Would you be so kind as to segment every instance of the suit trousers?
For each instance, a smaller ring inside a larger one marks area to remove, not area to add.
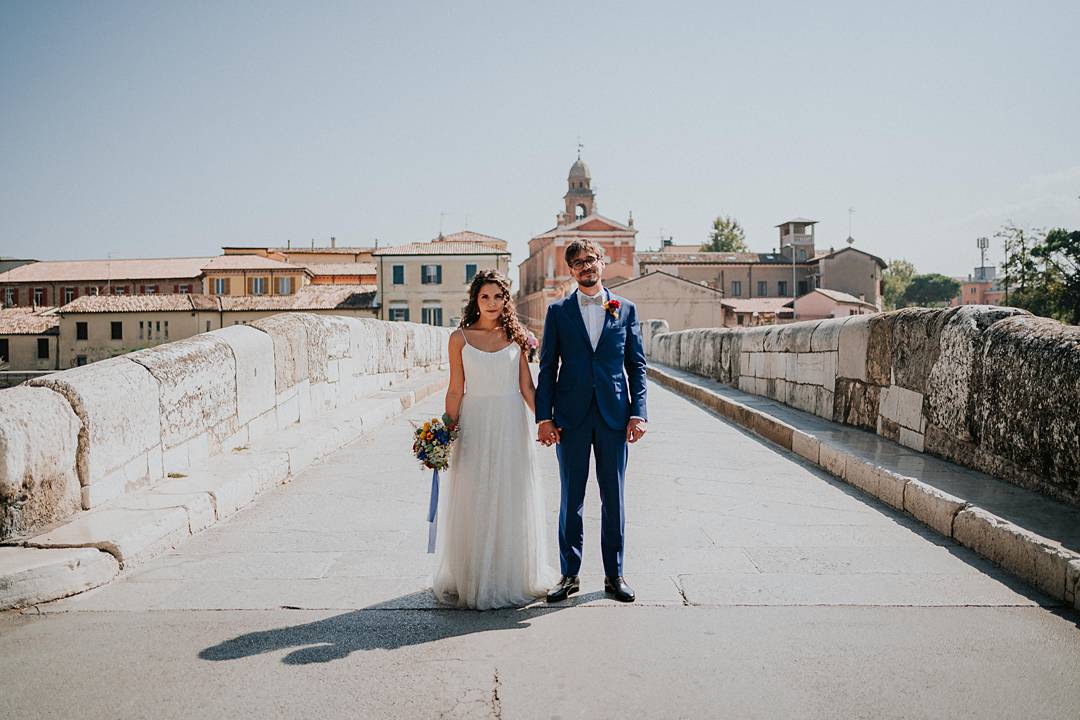
[[[601,551],[605,573],[609,578],[623,575],[624,527],[624,479],[628,456],[625,427],[615,430],[608,426],[601,416],[594,398],[582,423],[575,427],[563,429],[557,449],[561,484],[561,495],[559,525],[559,544],[562,575],[570,576],[579,574],[583,549],[583,510],[590,465],[590,453],[594,457],[601,504]]]

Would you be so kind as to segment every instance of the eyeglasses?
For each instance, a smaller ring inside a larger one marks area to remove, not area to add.
[[[598,264],[602,261],[601,258],[594,256],[588,256],[583,258],[578,258],[568,263],[570,267],[576,270],[580,270],[586,267]]]

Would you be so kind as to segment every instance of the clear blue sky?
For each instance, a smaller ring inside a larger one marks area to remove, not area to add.
[[[215,254],[221,245],[307,243],[336,235],[340,244],[402,243],[433,238],[444,211],[447,233],[464,226],[509,240],[516,264],[524,258],[528,237],[552,227],[580,135],[603,213],[621,221],[633,210],[641,248],[655,246],[662,231],[680,243],[700,242],[716,214],[732,214],[745,226],[752,249],[773,248],[775,224],[796,215],[818,219],[819,246],[842,245],[852,206],[857,246],[886,258],[910,258],[922,272],[965,274],[977,263],[976,236],[992,234],[1007,218],[1028,225],[1080,227],[1080,95],[1076,49],[1079,2],[877,2],[526,3],[8,2],[0,5],[0,255],[51,259]]]

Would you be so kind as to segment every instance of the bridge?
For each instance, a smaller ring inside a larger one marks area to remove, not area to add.
[[[0,598],[16,608],[0,614],[0,707],[6,717],[161,717],[222,716],[303,717],[1069,717],[1080,700],[1076,585],[1080,575],[1076,415],[1080,333],[1015,311],[965,308],[946,311],[911,311],[757,329],[666,332],[661,322],[644,327],[650,358],[650,433],[631,451],[627,487],[627,572],[639,599],[624,607],[602,594],[597,496],[588,495],[583,593],[564,605],[480,613],[437,608],[425,590],[431,558],[424,554],[426,478],[406,454],[411,423],[441,411],[445,331],[405,324],[299,316],[275,318],[55,375],[0,394],[1,480],[7,547],[0,547]],[[559,498],[554,453],[539,451],[552,529]]]

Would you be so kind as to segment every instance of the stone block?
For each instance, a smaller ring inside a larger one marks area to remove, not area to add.
[[[1036,536],[1009,522],[980,508],[969,507],[957,513],[953,525],[953,536],[955,540],[1030,583],[1034,583],[1036,579],[1036,563],[1035,556],[1040,543]],[[1061,595],[1065,592],[1063,583]]]
[[[839,348],[839,338],[842,327],[847,322],[847,318],[834,318],[820,321],[817,327],[812,334],[810,352],[836,352]]]
[[[237,424],[243,426],[274,408],[276,395],[275,386],[274,348],[272,339],[268,334],[248,325],[232,325],[207,334],[222,341],[232,350],[236,369],[237,407]]]
[[[790,351],[792,337],[791,333],[786,330],[787,325],[775,325],[769,327],[763,339],[763,349],[766,352],[783,353]]]
[[[746,375],[739,376],[738,385],[739,390],[746,393],[753,394],[756,387],[755,379],[754,377]]]
[[[160,383],[143,367],[125,356],[100,361],[92,364],[63,371],[30,381],[29,385],[46,387],[63,395],[79,418],[81,425],[78,442],[77,469],[81,485],[86,489],[102,482],[122,486],[132,481],[129,473],[133,462],[137,467],[150,454],[156,453],[160,459],[161,431]],[[149,462],[143,465],[151,473],[162,466],[159,458],[158,463]],[[141,479],[147,481],[157,479],[158,475]]]
[[[119,564],[112,555],[95,549],[80,548],[66,549],[40,549],[20,547],[0,547],[0,609],[27,607],[73,595],[107,583],[119,573]]]
[[[815,413],[818,406],[818,388],[812,385],[795,384],[789,385],[788,396],[788,404],[798,409],[811,413]]]
[[[1071,605],[1074,609],[1080,609],[1080,559],[1073,559],[1069,561],[1066,570],[1066,582],[1065,601]]]
[[[764,342],[766,337],[773,328],[769,326],[758,326],[742,330],[740,334],[740,348],[741,352],[762,352],[764,349]]]
[[[18,386],[0,391],[0,540],[16,536],[73,515],[81,508],[80,484],[76,468],[79,435],[81,423],[67,400],[60,394],[42,387]]]
[[[819,325],[821,321],[815,320],[811,321],[802,321],[782,326],[785,330],[791,334],[790,351],[800,353],[810,353],[812,350],[812,337]]]
[[[819,353],[802,352],[797,354],[797,366],[796,381],[801,384],[822,386],[824,383],[823,373],[824,367],[824,353]]]
[[[898,441],[901,445],[920,452],[924,452],[924,434],[914,431],[902,426],[899,429],[899,436]]]
[[[830,420],[832,420],[833,416],[835,400],[833,393],[823,388],[816,388],[816,401],[814,413],[820,417]]]
[[[189,535],[188,514],[181,508],[137,510],[106,507],[83,513],[70,522],[47,533],[32,538],[26,542],[27,547],[46,548],[96,548],[112,554],[124,568],[144,561],[174,546]]]
[[[181,508],[188,514],[188,534],[197,533],[211,526],[216,520],[213,497],[207,492],[194,492],[185,494],[163,491],[157,486],[146,490],[126,495],[111,503],[110,507],[136,510]]]
[[[776,445],[788,450],[792,448],[793,427],[763,412],[754,413],[752,430]]]
[[[131,353],[127,356],[131,361],[145,367],[158,382],[160,407],[161,443],[166,450],[208,432],[217,446],[210,449],[215,452],[223,439],[237,430],[237,387],[236,362],[231,347],[219,338],[205,334]]]
[[[849,454],[842,450],[825,442],[819,442],[819,466],[831,474],[844,480]]]
[[[290,388],[308,379],[309,375],[308,364],[308,351],[307,324],[297,317],[297,313],[283,313],[258,320],[248,326],[269,334],[274,347],[275,391],[279,396]]]
[[[868,494],[877,497],[879,492],[880,476],[876,465],[851,456],[849,456],[844,466],[844,472],[840,477],[848,483]]]
[[[251,502],[256,496],[274,486],[285,483],[290,475],[289,457],[287,452],[271,449],[267,450],[249,450],[224,454],[215,458],[213,463],[195,470],[187,477],[166,480],[156,485],[153,490],[161,496],[184,497],[204,492],[212,498],[215,516],[218,520],[226,518]],[[266,442],[261,447],[274,446],[274,442]]]
[[[903,509],[914,517],[946,537],[952,537],[953,520],[957,514],[968,506],[968,502],[914,479],[910,479],[904,488]]]
[[[835,389],[838,367],[838,353],[834,351],[821,352],[822,360],[822,386],[830,393],[834,393]]]
[[[870,334],[872,315],[850,316],[842,325],[838,340],[839,377],[868,382],[867,365],[867,357]]]
[[[802,431],[795,429],[792,434],[792,451],[799,455],[815,465],[819,464],[819,459],[820,443],[817,438]]]

